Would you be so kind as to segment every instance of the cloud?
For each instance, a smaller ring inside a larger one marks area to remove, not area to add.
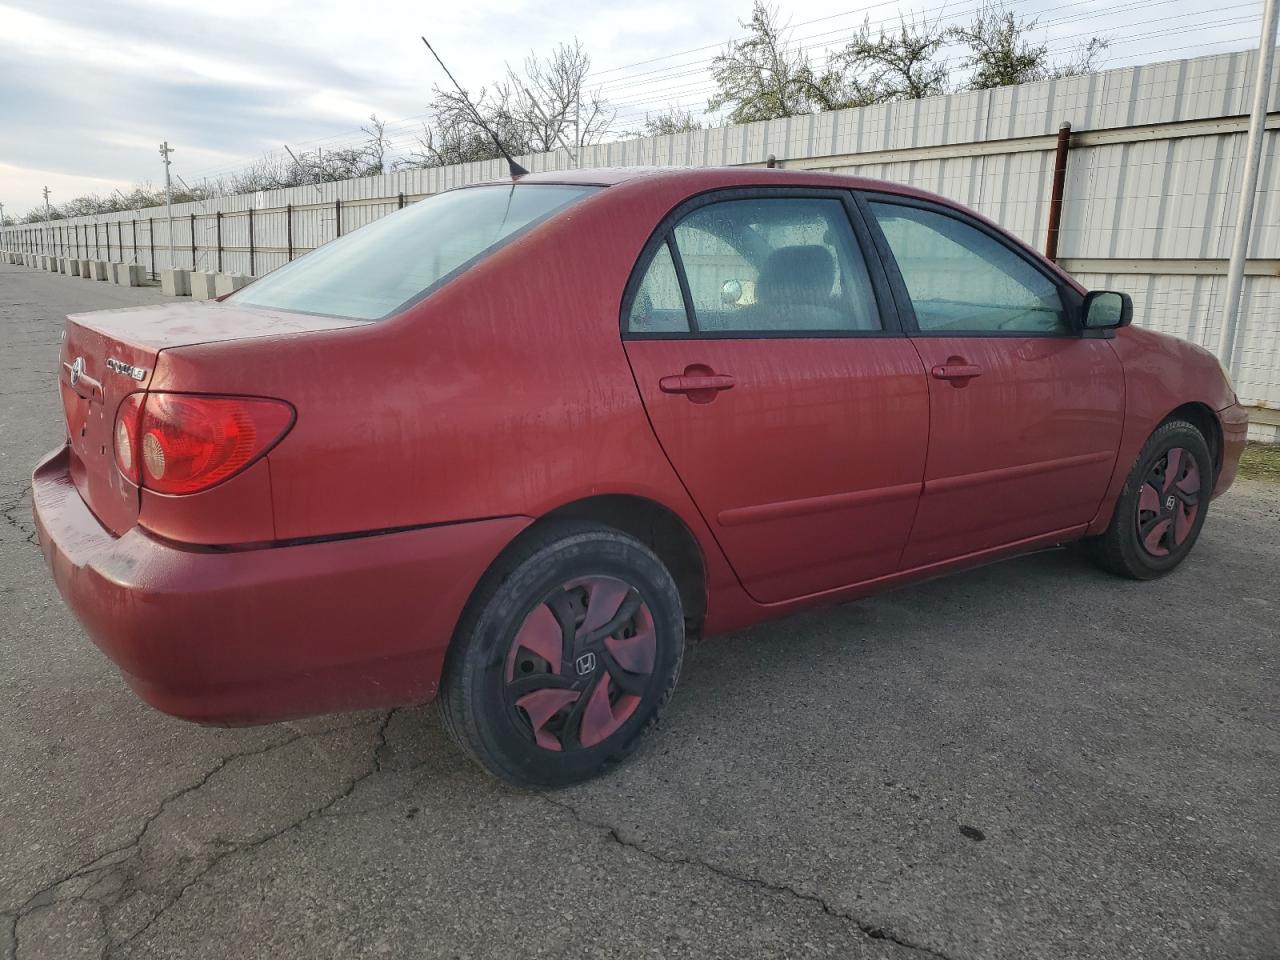
[[[696,107],[705,102],[707,78],[697,72],[724,42],[742,32],[737,22],[749,13],[751,0],[559,0],[471,0],[467,3],[414,0],[222,0],[202,6],[179,0],[0,0],[0,74],[6,81],[0,108],[0,155],[8,165],[0,179],[0,202],[19,215],[39,203],[44,181],[64,200],[93,183],[124,185],[163,176],[156,145],[165,138],[176,147],[175,170],[192,184],[206,174],[238,169],[287,142],[296,149],[331,137],[331,144],[356,141],[369,111],[391,120],[422,115],[435,85],[446,82],[417,39],[426,32],[464,85],[474,90],[502,75],[506,61],[518,66],[532,49],[544,54],[557,43],[580,38],[591,54],[606,96],[618,107],[627,127],[670,102]],[[1026,0],[1018,12],[1045,11],[1045,35],[1063,39],[1100,29],[1118,41],[1111,52],[1127,62],[1144,53],[1156,59],[1229,49],[1222,42],[1257,29],[1227,20],[1221,27],[1196,26],[1211,15],[1193,0],[1169,0],[1156,22],[1148,9],[1117,14],[1104,4],[1057,14],[1059,0]],[[792,0],[781,4],[781,14],[797,23],[797,39],[826,35],[834,42],[863,21],[847,0]],[[872,20],[897,17],[895,5],[876,5]],[[901,11],[937,7],[936,0],[901,2]],[[623,72],[611,68],[657,57],[661,61]],[[1152,36],[1154,30],[1191,27],[1166,37]],[[417,124],[404,123],[393,128],[401,137]]]

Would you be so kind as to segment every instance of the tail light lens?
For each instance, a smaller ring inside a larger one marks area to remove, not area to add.
[[[137,393],[127,396],[118,409],[115,431],[116,463],[122,474],[145,489],[167,494],[187,494],[206,489],[239,472],[275,445],[294,423],[293,407],[281,401],[258,398],[159,393]]]

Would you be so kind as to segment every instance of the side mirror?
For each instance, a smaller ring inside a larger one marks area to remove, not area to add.
[[[1132,320],[1133,309],[1131,297],[1127,294],[1113,291],[1091,291],[1085,297],[1082,310],[1084,330],[1110,330],[1128,326]]]

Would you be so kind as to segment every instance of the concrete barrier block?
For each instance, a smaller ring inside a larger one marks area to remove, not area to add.
[[[175,268],[167,268],[161,271],[161,286],[164,293],[170,296],[189,296],[191,292],[191,271]]]
[[[78,276],[84,279],[91,280],[92,278],[90,265],[91,261],[82,257],[78,262],[79,264],[79,272]]]
[[[57,272],[58,266],[58,260],[57,256],[47,255],[43,259],[42,268],[50,272]]]
[[[128,285],[128,264],[116,262],[109,263],[109,278],[112,283],[118,285]]]
[[[109,269],[110,265],[108,261],[102,260],[94,260],[90,262],[91,266],[92,279],[100,281],[108,281],[110,277]]]
[[[212,299],[216,296],[215,289],[215,274],[209,272],[197,271],[190,274],[190,290],[192,298],[196,300],[207,300]]]
[[[241,274],[223,273],[216,273],[215,278],[215,295],[220,297],[233,292],[245,286],[249,281],[249,277]]]
[[[60,268],[61,258],[57,256],[49,256],[48,269],[51,272],[56,273],[60,272]]]
[[[80,276],[80,267],[81,261],[76,258],[69,258],[66,262],[66,271],[67,275],[75,277]]]
[[[146,278],[145,269],[139,264],[117,264],[117,283],[121,285],[135,287],[144,285]]]

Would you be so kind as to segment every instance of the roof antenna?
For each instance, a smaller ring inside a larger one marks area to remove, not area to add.
[[[453,76],[426,38],[422,36],[421,38],[429,51],[436,60],[455,87],[471,112],[478,125],[489,135],[498,151],[507,161],[510,174],[513,180],[528,174],[528,171],[514,160],[491,128],[485,122],[463,89]]]

